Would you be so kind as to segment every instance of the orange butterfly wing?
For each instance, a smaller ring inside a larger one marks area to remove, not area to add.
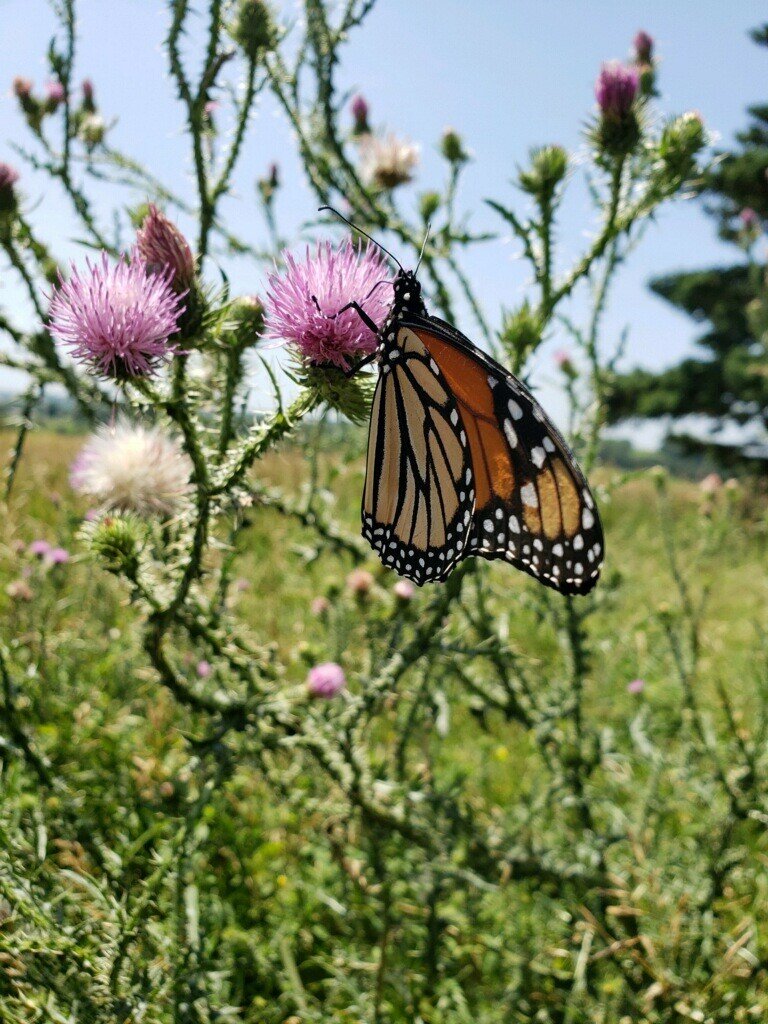
[[[587,594],[597,583],[604,556],[604,536],[593,496],[567,444],[525,386],[453,328],[434,317],[404,321],[401,328],[412,329],[435,362],[456,403],[466,432],[475,486],[475,506],[470,536],[463,554],[477,554],[488,559],[504,559],[545,584],[565,594]]]

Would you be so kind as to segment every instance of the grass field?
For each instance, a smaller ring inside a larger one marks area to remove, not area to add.
[[[0,521],[0,618],[14,668],[15,712],[61,786],[42,786],[7,735],[2,818],[5,918],[0,904],[0,951],[11,974],[0,986],[11,1020],[48,1020],[41,991],[58,1007],[67,1006],[66,977],[56,957],[70,956],[95,1009],[77,1011],[71,1020],[139,1020],[139,1016],[100,1016],[102,989],[114,995],[114,945],[121,943],[110,916],[145,908],[147,933],[131,925],[132,986],[166,972],[180,939],[168,908],[192,899],[200,933],[188,939],[206,1005],[241,1007],[229,1016],[179,1017],[170,995],[149,1008],[147,1020],[373,1021],[358,992],[376,989],[378,934],[348,850],[339,862],[333,842],[342,820],[324,781],[290,753],[279,763],[279,779],[237,751],[228,783],[197,825],[183,884],[150,881],[172,850],[196,771],[188,739],[201,736],[202,724],[160,687],[141,649],[139,615],[119,583],[94,564],[76,536],[87,508],[68,490],[67,469],[82,439],[40,432],[29,436],[10,505]],[[419,1003],[413,987],[422,984],[421,910],[408,888],[408,849],[391,850],[403,881],[394,895],[405,923],[391,958],[392,989],[379,1019],[439,1021],[591,1021],[764,1020],[768,1014],[764,966],[768,950],[763,754],[768,690],[768,593],[765,502],[752,488],[739,485],[705,496],[696,483],[663,480],[652,472],[628,478],[606,466],[597,473],[607,537],[607,565],[588,627],[591,656],[582,711],[599,756],[587,779],[602,837],[608,842],[615,889],[607,894],[610,935],[589,902],[550,883],[504,881],[469,897],[461,880],[445,897],[441,976]],[[302,686],[309,665],[330,659],[343,663],[353,690],[399,615],[407,632],[428,597],[420,592],[404,614],[391,591],[395,578],[368,560],[377,582],[368,597],[355,599],[344,588],[352,559],[322,547],[300,521],[257,504],[245,511],[251,524],[237,537],[237,575],[243,582],[229,598],[249,633],[286,668],[281,684]],[[571,814],[547,751],[563,748],[558,724],[546,735],[475,702],[465,685],[487,686],[484,677],[455,675],[450,646],[471,642],[449,625],[444,656],[428,678],[410,677],[402,698],[426,685],[437,712],[423,739],[423,762],[482,819],[514,836],[521,849],[543,844],[576,861]],[[553,599],[521,575],[496,565],[478,579],[527,680],[553,706],[569,686],[568,652],[548,610]],[[351,439],[347,456],[327,446],[317,472],[339,525],[355,535],[361,478],[360,438]],[[306,454],[290,447],[260,463],[259,481],[299,498]],[[385,762],[402,725],[394,703],[370,737],[374,760]],[[71,550],[71,562],[47,569],[26,550],[38,537]],[[78,940],[58,950],[50,933],[59,913]],[[329,598],[330,611],[318,617],[309,606],[319,595]],[[111,870],[115,907],[103,882]],[[477,920],[485,924],[482,941],[471,930]],[[190,658],[189,685],[201,684]],[[646,684],[638,694],[627,689],[638,678]],[[745,808],[735,812],[731,784]],[[744,780],[745,759],[755,778]]]

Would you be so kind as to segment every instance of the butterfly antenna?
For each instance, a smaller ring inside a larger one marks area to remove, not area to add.
[[[431,221],[429,221],[426,226],[426,230],[424,239],[414,273],[415,276],[417,274],[424,255],[427,243],[428,242],[431,230]]]
[[[404,274],[405,272],[403,266],[397,258],[378,241],[365,231],[356,225],[337,210],[330,206],[321,206],[317,212],[328,211],[332,213],[355,231],[367,238],[378,248],[393,260]]]

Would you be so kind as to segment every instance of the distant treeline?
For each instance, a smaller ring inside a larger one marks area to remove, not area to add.
[[[707,453],[687,451],[673,441],[667,441],[657,450],[638,450],[628,439],[603,439],[600,451],[600,462],[627,470],[648,468],[660,464],[676,476],[697,479],[717,469],[717,462]],[[82,433],[89,429],[89,424],[69,396],[46,395],[35,405],[33,419],[37,426],[63,434]],[[332,448],[348,446],[353,456],[359,448],[361,454],[365,444],[364,431],[342,419],[335,418],[324,421],[323,428],[324,444]],[[24,397],[18,394],[0,393],[0,428],[11,429],[18,424],[24,406]],[[294,443],[302,445],[318,426],[317,421],[308,420],[298,431]],[[241,426],[252,425],[259,417],[259,413],[245,413]]]

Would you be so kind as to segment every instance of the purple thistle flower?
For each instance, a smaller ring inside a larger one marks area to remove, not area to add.
[[[351,101],[350,108],[354,123],[353,131],[358,135],[368,133],[370,130],[368,118],[369,116],[369,106],[366,100],[361,94],[357,94]]]
[[[327,242],[318,245],[313,255],[308,248],[303,262],[299,262],[289,253],[282,254],[287,268],[283,272],[271,274],[268,279],[270,291],[267,298],[268,336],[293,344],[305,361],[313,365],[330,363],[343,369],[348,369],[349,359],[374,353],[377,343],[376,336],[362,321],[354,310],[347,310],[338,317],[331,318],[341,307],[354,300],[363,306],[375,323],[383,322],[391,302],[391,291],[376,285],[391,284],[391,275],[379,251],[369,244],[363,249],[357,249],[348,238],[337,250]]]
[[[654,39],[646,32],[640,29],[634,38],[633,45],[636,62],[639,64],[650,64],[653,55]]]
[[[69,552],[64,547],[56,547],[50,549],[45,556],[45,561],[51,565],[60,565],[69,562],[70,558]]]
[[[33,83],[30,79],[20,76],[16,76],[13,81],[13,91],[17,98],[21,100],[28,100],[31,96],[33,87]]]
[[[637,70],[623,65],[617,61],[612,61],[603,65],[595,85],[595,96],[602,115],[607,118],[620,121],[626,118],[629,114],[636,98],[639,86],[639,76]]]
[[[399,579],[394,585],[392,589],[393,593],[398,600],[404,603],[410,602],[414,597],[416,593],[416,587],[412,582],[406,579]]]
[[[89,79],[84,79],[81,85],[81,87],[83,98],[86,104],[93,104],[95,92],[93,82]]]
[[[755,210],[749,207],[745,207],[740,211],[739,216],[742,226],[746,230],[753,230],[759,226],[759,217]]]
[[[136,237],[137,250],[149,270],[156,272],[171,268],[171,283],[177,292],[188,289],[192,282],[195,274],[195,259],[187,240],[179,229],[153,204],[149,204],[149,211],[144,219]]]
[[[361,94],[357,94],[351,101],[351,112],[356,121],[366,121],[369,113],[369,107],[367,102]]]
[[[73,356],[106,377],[119,380],[150,375],[178,349],[168,338],[177,331],[183,295],[173,292],[171,267],[160,273],[152,273],[134,251],[130,260],[124,256],[115,264],[111,264],[107,253],[102,253],[100,261],[93,264],[87,260],[87,273],[81,273],[73,264],[71,278],[67,282],[60,276],[60,284],[51,297],[49,316],[51,334],[69,348]]]
[[[38,557],[45,557],[51,550],[51,546],[45,539],[37,539],[29,544],[27,551],[30,555]]]
[[[346,679],[343,669],[337,663],[329,662],[312,667],[307,678],[307,686],[310,693],[313,697],[331,698],[346,687]]]
[[[19,174],[14,167],[4,162],[0,162],[0,189],[11,189],[19,179]]]
[[[0,162],[0,213],[13,211],[16,207],[17,200],[14,187],[19,178],[19,174],[14,167],[4,162]]]
[[[364,569],[354,569],[348,575],[346,579],[346,586],[355,596],[365,596],[369,594],[374,585],[374,578],[372,574]]]
[[[331,606],[329,600],[324,596],[318,596],[311,601],[310,608],[312,614],[317,617],[321,617],[325,615],[329,612]]]
[[[65,100],[65,89],[61,82],[57,81],[49,81],[45,87],[46,108],[53,111]]]
[[[642,693],[646,685],[644,680],[638,678],[629,682],[627,686],[627,691],[632,694],[638,694]]]
[[[205,659],[199,661],[196,667],[196,672],[199,678],[204,679],[209,678],[213,671],[213,666]]]

